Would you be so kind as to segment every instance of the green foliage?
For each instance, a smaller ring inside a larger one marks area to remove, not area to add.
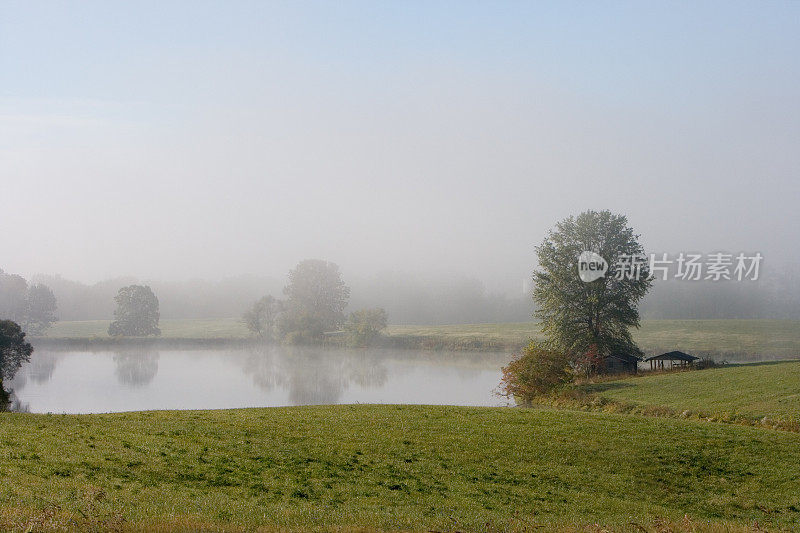
[[[800,446],[799,434],[723,424],[543,409],[344,405],[340,406],[209,411],[151,412],[79,416],[2,414],[0,422],[0,530],[26,531],[27,518],[55,504],[70,512],[74,521],[87,514],[83,495],[91,486],[103,491],[102,517],[120,513],[130,531],[260,531],[552,531],[572,524],[572,531],[636,531],[629,523],[654,524],[657,519],[680,521],[687,515],[702,524],[695,531],[709,531],[709,522],[730,521],[731,527],[715,531],[743,531],[757,520],[761,529],[792,531],[800,521],[797,482]],[[685,531],[651,527],[647,531]]]
[[[321,260],[308,259],[301,262],[289,273],[289,284],[283,289],[287,299],[285,312],[279,321],[278,325],[281,336],[290,343],[304,342],[315,342],[320,340],[325,332],[338,330],[344,322],[344,309],[349,298],[350,290],[342,280],[338,265]]]
[[[25,341],[26,334],[18,324],[10,320],[0,320],[0,411],[7,409],[9,397],[3,386],[3,381],[11,379],[23,363],[28,361],[30,356],[33,351],[31,344]]]
[[[243,320],[248,330],[256,335],[263,340],[267,341],[271,341],[275,340],[277,327],[277,319],[279,315],[283,310],[284,304],[270,295],[267,295],[255,302],[251,308],[244,313]]]
[[[587,211],[576,217],[570,217],[560,222],[537,249],[540,270],[534,273],[534,299],[537,305],[535,315],[541,322],[541,328],[549,348],[569,353],[574,363],[581,364],[585,355],[595,349],[601,357],[613,353],[640,356],[642,352],[633,341],[630,328],[639,328],[639,315],[637,306],[652,284],[648,265],[643,265],[639,279],[617,279],[615,265],[621,257],[642,256],[644,251],[632,229],[628,227],[626,217],[606,211]],[[583,251],[593,251],[605,259],[610,267],[606,275],[590,283],[583,282],[578,275],[577,258]]]
[[[348,343],[353,346],[363,347],[368,345],[378,337],[383,329],[387,328],[388,318],[385,310],[381,308],[375,308],[371,309],[364,309],[352,312],[349,316],[344,328],[348,336]]]
[[[131,285],[120,289],[114,299],[117,305],[114,315],[115,319],[108,327],[108,334],[112,336],[139,336],[160,335],[161,331],[158,327],[160,316],[158,299],[149,286]]]
[[[506,366],[502,368],[502,377],[500,385],[500,390],[506,397],[513,398],[521,405],[530,405],[535,397],[553,391],[572,381],[572,374],[569,364],[569,357],[562,352],[548,350],[543,348],[532,341],[524,349],[521,355],[515,358]]]

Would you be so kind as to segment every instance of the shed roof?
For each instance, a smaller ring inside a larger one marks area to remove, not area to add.
[[[694,361],[699,359],[698,357],[690,355],[680,351],[672,351],[659,355],[650,357],[646,359],[646,361],[659,360],[671,360],[690,361]]]
[[[625,362],[632,363],[637,363],[641,360],[639,357],[627,354],[617,353],[612,353],[605,357],[612,358],[620,360]]]

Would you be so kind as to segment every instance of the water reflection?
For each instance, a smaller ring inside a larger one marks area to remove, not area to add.
[[[285,380],[279,367],[279,356],[278,347],[271,345],[264,345],[266,346],[253,347],[246,349],[246,356],[244,360],[243,370],[251,377],[254,384],[264,391],[269,392],[275,388],[284,386]]]
[[[52,371],[55,365],[55,357],[45,357],[36,360],[36,364],[27,362],[28,370],[24,377],[18,377],[23,373],[19,372],[23,365],[22,362],[0,358],[0,411],[27,412],[29,408],[28,404],[20,401],[15,393],[15,389],[24,386],[25,379],[29,378],[41,382],[49,380],[52,375]]]
[[[381,358],[370,357],[366,351],[335,351],[311,347],[287,347],[265,346],[250,348],[243,368],[252,378],[254,383],[264,391],[270,391],[277,387],[288,388],[288,402],[293,405],[334,404],[339,402],[344,391],[353,383],[363,388],[383,386],[387,379],[387,369]]]
[[[501,366],[506,363],[507,355],[389,350],[343,350],[302,347],[263,346],[228,350],[126,349],[111,351],[62,351],[43,348],[35,351],[30,363],[23,366],[9,385],[14,388],[19,402],[29,405],[32,412],[99,412],[158,409],[194,409],[348,403],[416,403],[472,405],[499,405],[500,401],[492,392],[499,381]]]
[[[142,387],[149,384],[155,377],[158,371],[159,352],[152,349],[140,349],[130,348],[123,350],[119,350],[114,353],[113,358],[116,366],[115,370],[115,374],[120,384],[126,385],[132,387]]]

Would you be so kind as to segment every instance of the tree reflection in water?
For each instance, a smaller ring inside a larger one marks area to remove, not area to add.
[[[382,359],[367,351],[333,350],[328,348],[267,345],[250,349],[244,364],[244,369],[258,387],[268,392],[277,388],[288,388],[288,400],[291,405],[336,404],[346,389],[352,384],[364,387],[382,386],[386,383],[388,374]]]
[[[116,366],[115,373],[119,383],[125,385],[136,388],[148,385],[154,378],[158,372],[159,352],[149,348],[130,348],[122,350],[116,350],[113,357]]]

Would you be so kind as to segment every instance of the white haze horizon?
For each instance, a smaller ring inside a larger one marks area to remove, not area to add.
[[[481,280],[489,291],[515,292],[536,267],[535,248],[558,221],[591,208],[625,214],[649,252],[761,252],[764,272],[797,270],[800,186],[800,6],[791,3],[676,5],[493,5],[325,3],[93,3],[71,4],[7,2],[0,6],[0,172],[4,192],[0,201],[0,269],[22,275],[53,274],[86,283],[124,276],[163,281],[216,280],[250,274],[285,280],[286,272],[303,259],[320,258],[340,264],[345,282],[392,270],[420,276],[460,276]]]

